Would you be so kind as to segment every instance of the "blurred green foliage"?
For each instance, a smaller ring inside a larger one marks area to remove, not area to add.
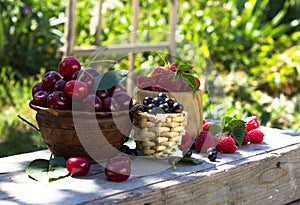
[[[61,0],[46,0],[42,3],[37,0],[27,0],[23,1],[19,0],[1,0],[0,5],[0,67],[9,66],[23,74],[34,74],[38,73],[41,67],[52,68],[57,65],[56,53],[58,48],[62,45],[63,20],[64,4]]]

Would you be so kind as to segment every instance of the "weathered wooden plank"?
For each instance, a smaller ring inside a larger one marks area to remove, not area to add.
[[[9,157],[0,159],[0,196],[0,204],[7,202],[15,202],[19,204],[47,203],[56,204],[154,204],[273,204],[282,204],[294,201],[300,198],[299,187],[300,167],[300,136],[269,128],[262,128],[266,135],[264,143],[256,145],[249,145],[240,149],[234,154],[220,154],[216,162],[209,162],[206,158],[206,154],[192,154],[196,157],[205,160],[203,164],[195,166],[177,166],[176,170],[169,168],[163,171],[147,175],[140,175],[140,170],[130,177],[128,181],[121,183],[115,183],[106,180],[103,171],[103,167],[95,164],[88,176],[81,178],[73,178],[69,177],[49,184],[43,184],[35,182],[27,177],[24,170],[30,161],[37,158],[46,158],[50,156],[48,151],[43,151]],[[133,169],[141,168],[146,170],[158,165],[168,167],[163,161],[139,160],[133,160]],[[25,194],[24,190],[32,190]]]
[[[129,44],[111,45],[103,46],[108,50],[102,51],[102,55],[122,54],[134,53],[138,52],[153,51],[165,50],[169,49],[169,43],[167,42],[162,42],[158,44],[145,44],[147,43],[141,44]],[[100,50],[104,47],[98,46],[83,46],[85,47],[75,46],[73,54],[76,56],[83,56],[87,57],[89,56],[98,50]]]

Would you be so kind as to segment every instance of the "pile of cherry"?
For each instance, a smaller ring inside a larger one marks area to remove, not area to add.
[[[102,75],[98,70],[91,68],[83,70],[80,63],[76,58],[70,56],[63,59],[58,66],[58,71],[49,71],[42,77],[42,81],[35,84],[32,89],[33,104],[38,106],[61,110],[72,110],[72,104],[77,103],[81,106],[75,106],[81,108],[85,111],[108,112],[129,109],[132,104],[132,97],[127,93],[125,88],[120,84],[117,85],[105,90],[97,90],[97,85],[94,79]]]

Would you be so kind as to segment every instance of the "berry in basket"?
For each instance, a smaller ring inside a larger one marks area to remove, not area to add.
[[[138,105],[134,111],[132,111],[132,117],[134,128],[133,126],[134,133],[131,137],[136,141],[138,149],[140,149],[147,156],[155,158],[164,159],[174,154],[178,147],[181,143],[182,137],[186,132],[185,128],[187,124],[187,112],[183,111],[183,107],[181,103],[177,102],[169,103],[168,105],[169,100],[165,101],[169,97],[164,93],[159,93],[156,97],[152,98],[152,101],[150,96],[146,96],[143,100],[143,104]]]

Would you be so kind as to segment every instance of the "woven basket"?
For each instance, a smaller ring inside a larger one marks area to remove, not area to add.
[[[76,156],[84,156],[89,158],[91,162],[102,162],[119,151],[122,145],[126,140],[129,135],[131,130],[129,112],[127,111],[113,112],[115,113],[107,112],[97,112],[97,113],[66,111],[56,110],[33,105],[31,101],[28,106],[37,111],[36,118],[43,140],[53,155],[68,158]]]
[[[188,113],[186,131],[188,131],[193,138],[197,138],[195,137],[202,131],[203,123],[203,110],[202,97],[202,93],[201,91],[197,91],[194,95],[192,92],[165,92],[167,96],[171,97],[172,98],[176,100],[174,101],[180,102],[184,105],[184,110]],[[147,96],[156,97],[159,92],[150,91],[137,89],[134,94],[134,99],[139,102],[142,102],[143,98]]]
[[[185,128],[187,124],[187,112],[178,113],[170,114],[157,114],[155,115],[143,112],[138,111],[133,114],[133,131],[131,136],[136,142],[139,149],[146,155],[153,158],[164,159],[172,155],[177,149],[181,142],[182,135],[184,135],[186,131]]]

